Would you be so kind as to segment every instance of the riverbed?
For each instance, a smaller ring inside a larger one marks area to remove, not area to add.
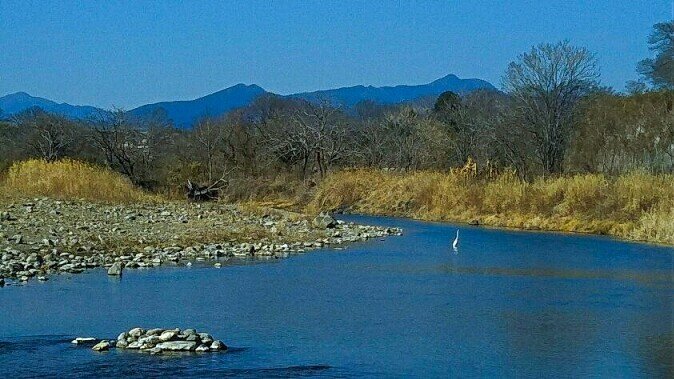
[[[76,275],[58,275],[45,283],[31,281],[24,285],[0,288],[0,377],[56,376],[60,377],[109,376],[364,377],[550,377],[672,377],[672,299],[674,284],[672,277],[673,247],[623,242],[604,237],[503,230],[364,216],[343,216],[346,221],[403,228],[405,234],[350,245],[343,249],[324,249],[280,260],[227,260],[219,270],[211,265],[127,270],[121,279],[108,277],[101,268]],[[68,343],[75,336],[111,338],[133,326],[204,329],[217,336],[231,348],[225,354],[153,356],[124,350],[99,353]],[[457,228],[461,229],[459,248],[455,252],[450,245]]]

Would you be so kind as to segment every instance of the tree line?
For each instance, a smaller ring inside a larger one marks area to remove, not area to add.
[[[674,22],[655,24],[649,43],[655,58],[642,61],[637,67],[643,81],[628,83],[628,94],[621,94],[600,85],[597,59],[592,52],[565,42],[537,45],[509,64],[503,76],[502,91],[480,90],[461,95],[450,92],[441,94],[433,106],[416,104],[382,105],[367,101],[359,103],[352,109],[345,109],[328,101],[314,102],[265,94],[248,106],[218,117],[204,117],[190,130],[177,129],[161,110],[147,118],[139,119],[122,110],[113,110],[87,120],[72,120],[33,108],[0,123],[0,170],[16,160],[37,157],[50,161],[67,157],[103,164],[128,176],[134,183],[152,189],[175,188],[189,179],[211,183],[222,178],[266,178],[283,175],[308,182],[318,180],[337,167],[371,167],[400,170],[434,169],[442,170],[474,164],[478,171],[489,174],[509,167],[525,178],[574,172],[600,172],[615,174],[637,169],[659,172],[674,172],[674,62]]]

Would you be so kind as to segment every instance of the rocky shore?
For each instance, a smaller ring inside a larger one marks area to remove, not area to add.
[[[71,342],[77,345],[93,345],[92,350],[99,351],[107,351],[113,348],[144,351],[153,354],[159,354],[165,352],[195,352],[200,353],[226,351],[228,348],[222,341],[214,339],[209,333],[200,333],[193,329],[163,329],[159,328],[145,329],[137,327],[125,332],[120,333],[116,340],[97,339],[92,337],[78,337]]]
[[[148,268],[167,264],[176,265],[209,264],[219,267],[223,261],[232,258],[279,258],[317,248],[400,234],[399,229],[368,226],[342,222],[324,214],[313,218],[290,212],[271,209],[246,209],[236,205],[173,202],[158,204],[111,205],[77,201],[60,201],[45,198],[22,202],[0,205],[0,286],[24,282],[34,278],[45,282],[51,275],[60,273],[77,274],[89,269],[105,267],[110,275],[121,275],[124,269]]]

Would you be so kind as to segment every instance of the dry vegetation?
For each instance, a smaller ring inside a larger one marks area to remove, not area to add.
[[[674,174],[652,174],[640,171],[614,177],[601,174],[586,174],[526,181],[521,179],[510,170],[490,179],[477,178],[466,172],[412,171],[405,172],[370,169],[353,169],[335,172],[329,175],[311,192],[299,183],[284,184],[277,181],[260,186],[241,207],[253,214],[263,209],[266,213],[271,208],[297,208],[305,204],[308,213],[345,208],[364,213],[410,217],[419,219],[470,222],[476,220],[481,224],[519,228],[602,234],[607,234],[629,239],[674,244]],[[124,176],[101,167],[70,160],[47,163],[41,160],[16,162],[8,171],[0,188],[0,196],[8,199],[42,197],[71,200],[76,199],[113,203],[140,203],[162,201],[161,197],[150,194],[135,187]],[[296,187],[292,192],[288,185]]]
[[[411,217],[427,220],[443,220],[459,222],[478,220],[481,224],[530,229],[538,229],[613,235],[629,239],[674,244],[674,175],[667,174],[656,175],[638,171],[612,178],[601,174],[586,174],[546,179],[540,178],[528,183],[509,171],[493,179],[479,179],[456,172],[417,171],[404,173],[369,169],[354,169],[334,173],[321,182],[308,209],[312,211],[346,208],[365,213]]]
[[[0,189],[0,195],[5,198],[32,197],[42,196],[60,199],[81,199],[95,201],[122,203],[156,201],[156,197],[135,187],[128,178],[118,173],[99,166],[72,160],[66,160],[51,162],[35,159],[26,161],[16,162],[8,169]]]

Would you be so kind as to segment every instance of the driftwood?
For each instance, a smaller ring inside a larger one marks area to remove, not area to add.
[[[220,190],[224,187],[225,183],[223,179],[221,179],[209,186],[201,186],[192,182],[191,180],[187,180],[186,191],[186,196],[189,201],[203,202],[204,201],[213,201],[218,199],[220,192]]]

